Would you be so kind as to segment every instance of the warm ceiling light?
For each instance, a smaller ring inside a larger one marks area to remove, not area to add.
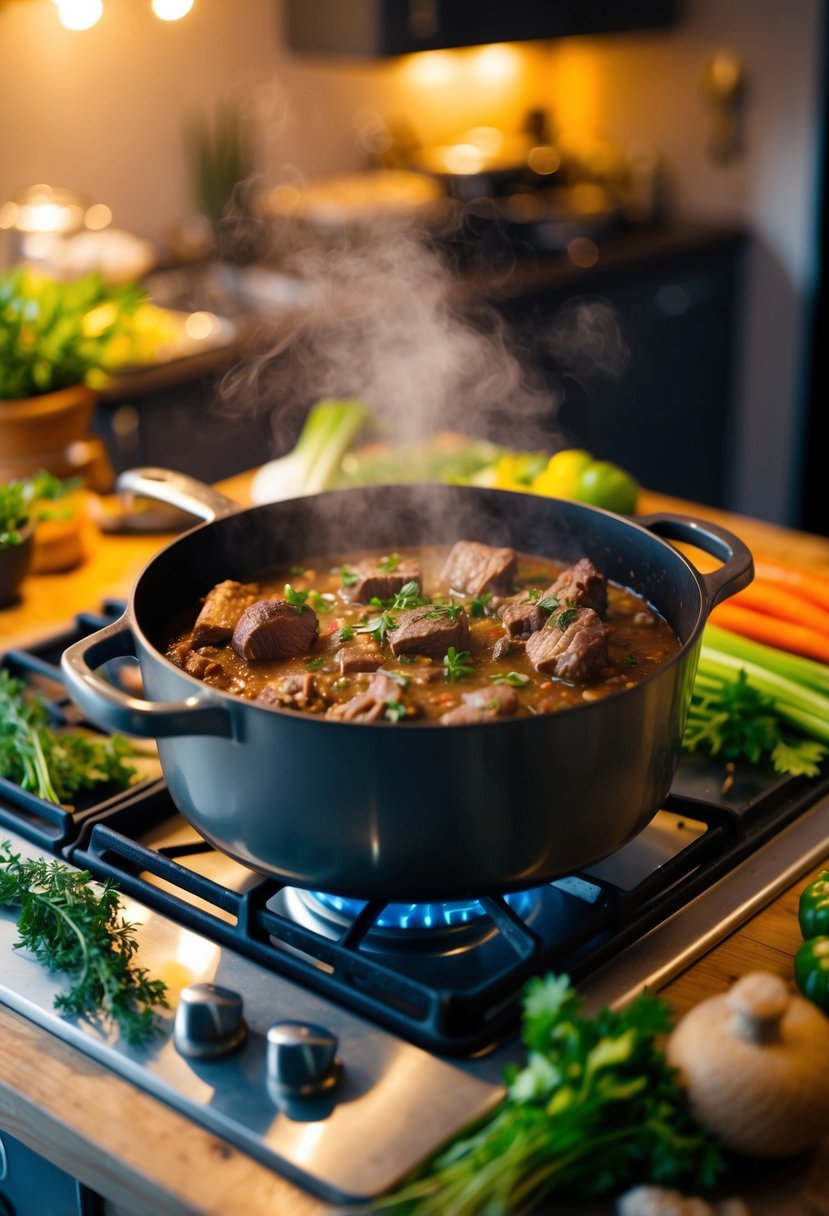
[[[447,87],[455,80],[458,60],[451,52],[441,51],[428,51],[415,54],[409,57],[407,67],[410,78],[416,85],[429,88]]]
[[[90,28],[96,24],[102,16],[103,10],[102,0],[57,0],[60,22],[66,28],[72,30],[84,30]]]
[[[488,83],[506,82],[518,74],[521,66],[521,59],[520,54],[515,47],[505,44],[491,44],[475,50],[473,57],[474,69],[479,79]]]
[[[181,19],[189,13],[193,6],[194,0],[152,0],[152,10],[159,19],[167,21],[173,21]]]

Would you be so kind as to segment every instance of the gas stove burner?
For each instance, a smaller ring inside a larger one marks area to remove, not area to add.
[[[481,902],[471,899],[442,902],[414,903],[388,903],[377,912],[365,937],[365,948],[377,950],[404,950],[410,947],[438,951],[449,951],[476,945],[488,939],[497,931],[491,916]],[[368,905],[365,901],[314,891],[288,887],[281,894],[285,914],[297,922],[334,939],[339,938],[364,912]],[[541,907],[543,887],[508,894],[505,899],[516,915],[527,925],[532,924]]]

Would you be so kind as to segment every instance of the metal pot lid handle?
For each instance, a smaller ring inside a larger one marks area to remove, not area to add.
[[[675,540],[698,548],[723,562],[721,568],[709,573],[699,573],[706,590],[708,612],[724,600],[735,594],[750,584],[754,577],[753,556],[744,543],[730,531],[710,521],[688,516],[661,513],[634,518],[635,522],[657,535],[669,540]]]
[[[201,735],[237,738],[237,718],[228,707],[206,696],[193,696],[178,702],[151,702],[130,695],[118,689],[99,673],[99,669],[112,659],[135,655],[135,647],[127,617],[122,618],[94,634],[83,638],[66,649],[61,657],[61,668],[67,691],[91,721],[107,729],[144,738]]]
[[[210,522],[237,513],[243,509],[237,502],[206,484],[188,475],[176,471],[158,467],[140,467],[123,471],[117,478],[116,487],[119,494],[132,494],[160,501]]]

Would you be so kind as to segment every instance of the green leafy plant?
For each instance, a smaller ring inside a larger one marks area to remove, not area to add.
[[[0,483],[0,550],[20,544],[23,540],[22,531],[31,519],[57,518],[65,508],[55,504],[77,488],[80,483],[78,479],[60,480],[48,472],[42,471],[28,478]]]
[[[777,772],[795,775],[816,776],[829,748],[829,666],[757,643],[712,625],[706,625],[683,744],[686,751],[700,750],[728,761],[743,759],[754,765],[768,757]]]
[[[0,669],[0,776],[52,803],[68,805],[79,790],[110,784],[124,789],[135,776],[136,769],[125,760],[133,751],[132,744],[119,736],[95,738],[77,731],[57,731],[50,726],[48,706],[42,697],[26,689],[25,681],[14,678],[6,669]]]
[[[120,916],[120,898],[116,886],[108,880],[98,890],[90,884],[90,872],[73,870],[64,863],[42,859],[23,860],[6,841],[0,843],[0,907],[19,907],[17,949],[28,949],[48,971],[73,974],[74,981],[70,989],[56,998],[54,1007],[68,1016],[102,1017],[112,1019],[127,1042],[139,1045],[157,1030],[154,1009],[168,1006],[164,981],[151,979],[146,969],[136,966],[134,958],[136,951],[135,926]]]
[[[0,399],[24,399],[89,381],[95,371],[106,367],[108,347],[144,297],[143,291],[133,284],[110,288],[98,272],[70,281],[59,281],[28,267],[17,267],[0,276]]]
[[[548,1195],[583,1199],[617,1193],[634,1183],[689,1183],[699,1187],[712,1186],[725,1166],[716,1140],[694,1120],[685,1094],[658,1043],[671,1024],[666,1003],[645,992],[620,1011],[603,1009],[592,1018],[581,1014],[582,1003],[565,976],[548,975],[529,981],[524,993],[523,1040],[528,1053],[525,1066],[507,1071],[508,1097],[477,1130],[448,1144],[415,1179],[375,1205],[376,1210],[418,1216],[496,1216],[529,1211]]]
[[[185,130],[185,142],[190,162],[194,202],[200,212],[215,224],[219,223],[233,206],[246,212],[247,207],[246,188],[254,172],[255,158],[251,130],[239,107],[231,102],[224,102],[218,106],[212,121],[204,118],[192,119]]]

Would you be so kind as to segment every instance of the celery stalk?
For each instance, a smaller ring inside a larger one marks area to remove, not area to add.
[[[715,650],[735,658],[741,658],[829,696],[829,667],[825,664],[759,643],[713,625],[706,624],[702,642]]]

